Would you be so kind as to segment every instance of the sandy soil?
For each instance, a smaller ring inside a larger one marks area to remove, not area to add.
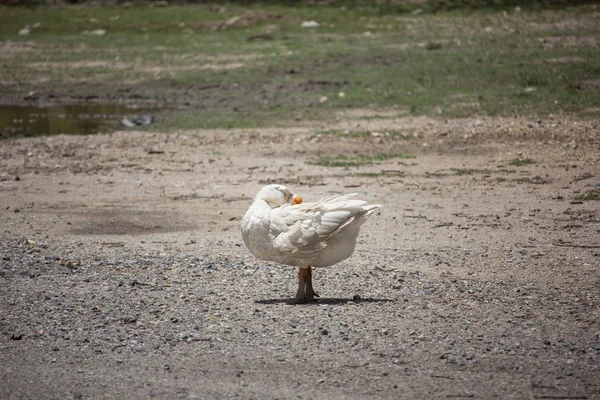
[[[341,115],[337,124],[280,129],[221,131],[187,131],[169,135],[126,131],[100,136],[67,136],[0,141],[0,382],[0,398],[322,398],[491,398],[600,399],[600,204],[596,199],[600,191],[600,124],[596,121],[576,121],[560,117],[543,120],[486,118],[449,121],[384,115],[365,118],[364,111]],[[272,182],[284,183],[309,202],[333,193],[359,192],[359,196],[385,205],[364,227],[354,256],[339,265],[316,271],[315,287],[322,297],[318,303],[290,307],[282,301],[294,294],[297,271],[252,258],[243,246],[239,231],[240,218],[260,186]],[[375,154],[379,152],[413,154],[415,159],[394,158],[361,167],[335,168],[309,164],[320,155]],[[316,129],[363,130],[367,136],[315,135]],[[510,165],[511,160],[528,158],[535,164]],[[390,130],[408,132],[409,138],[384,134]]]

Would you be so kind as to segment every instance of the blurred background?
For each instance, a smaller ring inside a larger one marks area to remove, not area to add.
[[[437,1],[231,1],[227,2],[109,1],[2,1],[0,8],[0,128],[3,136],[109,131],[123,127],[120,121],[150,114],[153,122],[139,129],[166,131],[177,129],[287,126],[304,121],[329,121],[335,111],[358,108],[387,110],[395,115],[426,115],[447,118],[506,115],[539,116],[564,113],[584,117],[596,117],[600,106],[600,20],[597,2],[573,1]]]

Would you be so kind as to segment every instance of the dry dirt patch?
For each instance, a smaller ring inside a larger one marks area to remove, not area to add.
[[[127,132],[104,135],[6,140],[0,143],[0,212],[2,245],[0,300],[3,311],[0,339],[0,397],[56,398],[61,397],[223,397],[296,398],[298,393],[317,398],[573,397],[599,398],[600,351],[598,202],[574,200],[594,188],[598,179],[600,141],[598,122],[563,119],[490,118],[451,120],[424,118],[362,118],[379,113],[360,111],[351,122],[368,131],[385,127],[416,132],[411,141],[371,135],[347,137],[317,134],[319,130],[338,130],[350,122],[287,129],[191,130],[169,135]],[[383,210],[365,225],[354,256],[340,265],[319,271],[315,281],[322,302],[293,308],[281,302],[293,292],[295,271],[251,258],[241,243],[238,221],[261,184],[274,181],[286,183],[308,201],[339,192],[358,192],[361,197],[384,204]],[[388,159],[357,167],[333,168],[305,163],[316,155],[379,153],[413,153],[414,160]]]

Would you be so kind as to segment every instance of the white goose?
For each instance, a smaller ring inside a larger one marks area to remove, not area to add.
[[[313,203],[302,203],[302,198],[281,185],[268,185],[261,189],[243,218],[241,224],[242,237],[247,248],[255,256],[263,260],[299,267],[299,284],[296,296],[290,303],[304,303],[318,297],[312,286],[312,267],[326,267],[337,263],[351,256],[354,250],[360,227],[381,205],[369,203],[351,198],[357,194],[339,195],[325,198]]]

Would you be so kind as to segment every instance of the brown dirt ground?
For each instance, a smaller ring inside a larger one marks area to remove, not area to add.
[[[452,120],[399,116],[385,110],[344,113],[336,124],[279,129],[184,131],[169,135],[127,131],[95,136],[64,136],[0,141],[0,310],[0,398],[438,398],[493,398],[600,399],[600,202],[588,199],[600,194],[600,123],[559,117],[536,120],[521,118],[491,118]],[[290,306],[281,300],[294,294],[295,270],[256,260],[244,249],[239,232],[240,218],[260,186],[272,182],[285,183],[308,202],[333,193],[358,192],[362,198],[385,205],[364,227],[354,256],[336,266],[317,271],[315,285],[322,298],[317,304]],[[379,154],[413,154],[415,159],[394,158],[361,167],[335,168],[309,164],[320,155]],[[364,131],[366,136],[315,135],[321,129]],[[510,160],[529,158],[536,163],[515,167]],[[384,133],[405,131],[409,138]]]

